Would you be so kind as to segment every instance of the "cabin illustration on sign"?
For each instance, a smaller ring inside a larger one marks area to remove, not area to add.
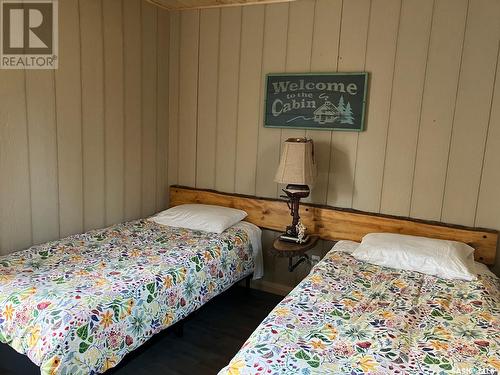
[[[313,121],[314,121],[322,125],[324,124],[331,123],[339,122],[342,124],[353,124],[354,119],[353,114],[350,103],[345,104],[343,96],[341,96],[337,105],[337,106],[327,100],[319,107],[313,112],[314,116]]]
[[[339,113],[338,108],[332,103],[327,100],[323,104],[314,111],[314,121],[320,124],[330,123],[334,123],[338,117]]]

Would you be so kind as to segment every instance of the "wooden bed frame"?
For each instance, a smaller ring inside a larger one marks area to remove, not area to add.
[[[489,229],[467,227],[463,226],[396,216],[377,214],[350,209],[338,208],[329,206],[303,203],[300,207],[301,220],[311,233],[318,234],[323,240],[347,240],[360,241],[364,235],[374,232],[384,232],[397,233],[459,241],[464,242],[475,248],[475,256],[476,260],[488,265],[493,265],[495,261],[498,237],[498,231]],[[170,187],[170,206],[192,203],[212,204],[241,209],[248,213],[246,220],[264,229],[282,231],[290,220],[290,213],[285,201],[276,199],[266,198],[237,194],[230,194],[211,190],[197,189],[175,185]]]

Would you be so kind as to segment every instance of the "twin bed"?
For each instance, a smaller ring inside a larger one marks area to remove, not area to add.
[[[484,267],[480,267],[477,281],[467,281],[442,279],[416,272],[383,267],[356,260],[349,254],[360,244],[349,241],[340,241],[311,272],[263,321],[220,375],[251,374],[497,374],[500,369],[500,280]]]
[[[259,255],[260,229],[249,223],[241,222],[219,234],[161,225],[148,220],[137,220],[51,242],[0,258],[0,341],[8,344],[20,353],[27,355],[41,370],[41,374],[91,374],[102,373],[118,364],[122,358],[148,340],[151,336],[176,323],[237,282],[253,274]]]
[[[8,344],[40,366],[42,374],[96,374],[116,366],[125,356],[157,333],[181,320],[235,283],[254,274],[261,274],[260,229],[249,222],[239,222],[219,234],[158,224],[150,220],[138,220],[40,245],[0,258],[0,341]],[[500,281],[484,267],[475,281],[442,279],[417,272],[384,267],[357,260],[351,254],[359,243],[341,240],[311,272],[264,320],[221,374],[436,374],[496,374],[500,369]],[[273,230],[273,215],[280,215],[278,203],[196,190],[171,188],[171,204],[202,203],[241,208],[248,212],[247,221]],[[476,255],[491,262],[492,243],[496,241],[496,233],[455,228],[452,236],[448,226],[441,237],[466,236],[476,241]],[[331,237],[353,239],[331,230]],[[353,229],[358,218],[351,214],[349,220]],[[314,230],[321,233],[324,223]],[[336,228],[343,227],[338,219]]]

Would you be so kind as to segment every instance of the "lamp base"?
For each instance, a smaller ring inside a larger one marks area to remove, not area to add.
[[[297,243],[302,243],[304,239],[300,240],[298,231],[297,226],[299,223],[300,218],[299,213],[299,209],[300,199],[308,196],[310,192],[308,185],[288,184],[284,190],[282,191],[287,195],[282,197],[287,199],[287,204],[290,210],[290,214],[292,217],[292,221],[291,225],[287,226],[285,233],[282,235],[281,240]]]

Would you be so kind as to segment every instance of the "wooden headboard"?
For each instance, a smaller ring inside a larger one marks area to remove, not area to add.
[[[300,207],[301,220],[311,233],[318,234],[323,240],[347,240],[360,241],[364,235],[374,232],[384,232],[397,233],[460,241],[468,244],[476,249],[475,254],[476,260],[488,265],[494,265],[498,236],[498,231],[487,229],[468,227],[387,215],[377,214],[354,210],[321,205],[303,203]],[[282,231],[291,221],[288,207],[283,200],[265,198],[236,194],[223,193],[212,190],[206,190],[177,186],[170,186],[170,205],[174,206],[182,204],[194,203],[211,204],[241,209],[248,213],[246,220],[262,228],[273,230]]]

